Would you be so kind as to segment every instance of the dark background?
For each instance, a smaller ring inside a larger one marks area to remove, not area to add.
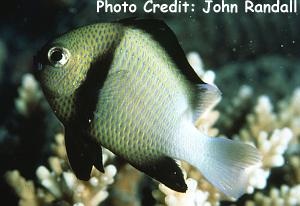
[[[110,21],[132,16],[158,18],[164,19],[176,34],[182,46],[186,52],[195,51],[201,55],[206,68],[214,70],[217,75],[216,83],[223,92],[223,100],[219,106],[220,111],[224,110],[228,101],[234,97],[242,84],[247,84],[253,87],[256,95],[267,93],[275,102],[290,95],[292,91],[300,82],[300,63],[299,59],[300,43],[300,18],[298,14],[245,14],[241,12],[237,14],[204,14],[199,12],[184,14],[146,14],[142,12],[142,4],[132,0],[127,2],[137,4],[139,11],[134,14],[118,14],[96,13],[96,0],[83,1],[77,0],[10,0],[2,4],[0,8],[0,176],[2,177],[7,170],[18,169],[24,177],[35,180],[35,171],[38,165],[45,163],[49,154],[49,145],[55,133],[62,130],[61,126],[53,115],[46,103],[36,109],[27,117],[20,115],[16,110],[14,102],[18,95],[18,90],[23,74],[33,72],[32,58],[38,49],[49,40],[57,35],[79,26],[96,22]],[[5,181],[1,178],[0,187],[2,201],[9,205],[16,205],[17,199],[11,189],[6,185]],[[200,6],[201,1],[188,1]],[[245,1],[226,1],[241,3]]]

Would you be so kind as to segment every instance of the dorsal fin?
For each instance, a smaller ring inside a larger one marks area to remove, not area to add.
[[[119,21],[122,25],[135,27],[142,30],[147,33],[151,35],[153,39],[157,41],[165,50],[171,58],[178,68],[187,79],[193,83],[198,84],[205,84],[198,76],[194,70],[189,63],[182,48],[179,43],[174,33],[167,25],[164,21],[156,19],[146,19],[128,18]]]
[[[195,122],[201,115],[210,110],[221,100],[221,93],[219,89],[215,86],[208,84],[199,84],[197,86],[195,99],[194,106],[193,121]]]

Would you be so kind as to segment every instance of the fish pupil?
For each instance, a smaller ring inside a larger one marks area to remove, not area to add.
[[[54,47],[50,49],[48,53],[48,59],[50,63],[52,66],[57,67],[61,67],[65,65],[68,61],[70,56],[70,52],[67,49],[58,47]]]
[[[51,61],[56,62],[60,61],[63,57],[62,51],[58,50],[57,50],[53,52],[50,57]]]

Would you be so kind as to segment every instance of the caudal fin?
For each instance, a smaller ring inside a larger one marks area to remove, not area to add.
[[[246,192],[248,181],[248,171],[255,166],[259,165],[261,161],[261,157],[256,148],[250,145],[238,141],[234,141],[224,138],[211,138],[203,135],[197,130],[198,136],[186,139],[188,139],[189,143],[184,143],[185,147],[182,158],[179,158],[188,162],[194,166],[203,174],[206,179],[227,196],[237,199]]]

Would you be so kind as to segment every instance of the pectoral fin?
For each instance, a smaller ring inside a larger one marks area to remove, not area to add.
[[[180,192],[185,192],[187,189],[187,185],[186,185],[182,171],[177,163],[172,158],[168,157],[163,157],[159,159],[154,161],[148,162],[147,163],[142,165],[134,164],[131,163],[134,167],[142,171],[151,177],[157,180],[173,190]]]
[[[92,167],[94,165],[99,171],[104,172],[102,160],[102,149],[100,144],[87,135],[85,135],[81,132],[75,131],[70,128],[66,128],[65,135],[65,141],[68,159],[71,167],[73,171],[78,178],[82,180],[89,180]]]

